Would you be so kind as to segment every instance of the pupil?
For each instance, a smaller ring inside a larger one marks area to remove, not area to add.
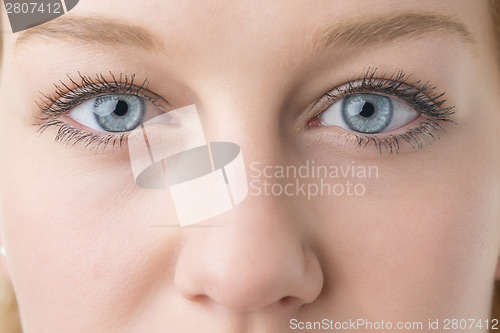
[[[119,100],[114,111],[115,114],[119,116],[123,116],[127,114],[128,110],[128,104],[125,102],[121,100]]]
[[[359,114],[362,116],[367,118],[372,116],[374,114],[375,110],[373,104],[369,103],[365,103],[362,108],[361,112]]]

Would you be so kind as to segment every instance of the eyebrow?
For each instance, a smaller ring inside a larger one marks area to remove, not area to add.
[[[392,41],[403,38],[410,39],[415,39],[421,37],[437,37],[438,35],[458,38],[462,41],[475,46],[476,42],[472,33],[465,24],[449,16],[433,14],[405,13],[391,16],[385,16],[344,24],[337,24],[329,27],[323,31],[318,45],[323,47],[334,46],[338,46],[363,47],[375,44]]]
[[[433,14],[405,13],[396,15],[376,17],[343,24],[336,24],[320,31],[320,35],[316,42],[316,47],[363,47],[404,38],[411,39],[428,36],[444,35],[450,37],[456,37],[473,46],[476,42],[472,34],[465,24],[449,16]],[[89,43],[95,43],[108,46],[128,45],[148,51],[156,51],[161,50],[161,41],[154,36],[144,28],[126,23],[113,19],[98,17],[84,17],[67,15],[49,22],[24,31],[19,36],[16,42],[16,47],[27,42],[45,38],[69,42],[79,41]]]
[[[49,22],[29,29],[21,32],[16,42],[16,47],[27,42],[42,39],[50,39],[64,41],[68,42],[77,41],[88,43],[96,43],[107,46],[118,46],[127,45],[149,51],[161,50],[161,42],[144,28],[121,22],[113,19],[97,17],[64,16]]]

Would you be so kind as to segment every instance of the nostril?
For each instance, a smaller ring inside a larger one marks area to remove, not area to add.
[[[280,301],[281,304],[286,306],[287,305],[292,304],[295,298],[296,297],[289,296],[285,296],[287,297],[283,297]]]
[[[305,303],[299,298],[294,296],[286,296],[279,300],[279,305],[284,308],[299,307]]]
[[[187,297],[189,301],[197,303],[204,304],[211,302],[211,298],[206,295],[200,294],[196,294],[198,295],[193,295],[189,297]]]
[[[214,307],[229,310],[233,312],[255,312],[270,306],[274,309],[279,308],[286,311],[294,311],[306,303],[312,303],[318,297],[323,285],[323,272],[318,258],[313,250],[303,244],[301,239],[292,231],[281,227],[280,221],[273,220],[257,228],[256,221],[253,217],[251,220],[243,219],[228,227],[211,230],[200,238],[194,237],[185,243],[176,263],[175,272],[175,281],[176,289],[182,297],[193,303],[207,307]]]

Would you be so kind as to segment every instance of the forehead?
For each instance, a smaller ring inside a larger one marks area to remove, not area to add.
[[[467,0],[417,0],[321,0],[307,1],[301,0],[276,0],[272,1],[258,0],[248,0],[230,1],[226,0],[204,1],[195,0],[179,1],[172,0],[139,2],[132,0],[84,0],[77,7],[78,11],[112,17],[125,18],[130,21],[136,21],[162,34],[169,35],[178,34],[191,37],[202,35],[211,39],[224,36],[252,37],[264,41],[274,34],[290,35],[329,24],[341,23],[371,16],[380,16],[406,12],[420,12],[447,15],[460,18],[470,24],[483,12],[480,7],[487,8],[490,1],[486,0],[471,1]]]
[[[436,15],[451,18],[461,23],[475,34],[479,35],[484,34],[485,27],[491,29],[491,20],[485,19],[489,14],[488,0],[471,1],[463,0],[424,1],[382,0],[325,0],[305,1],[301,0],[251,1],[157,1],[139,2],[131,0],[86,0],[80,2],[76,9],[65,15],[67,17],[98,18],[102,20],[119,20],[123,23],[142,28],[152,35],[164,49],[172,53],[182,53],[182,49],[201,51],[204,58],[232,50],[235,55],[244,49],[246,56],[254,56],[264,49],[295,49],[313,48],[326,32],[338,26],[353,24],[400,15],[403,19],[392,23],[393,29],[400,25],[406,24],[403,14]],[[110,25],[91,32],[95,37],[108,35],[117,40],[126,37],[122,30]],[[421,20],[420,25],[415,25],[413,29],[433,29],[433,25]],[[61,30],[73,30],[73,25],[64,25],[53,28]],[[93,22],[88,22],[79,30],[92,30]],[[136,39],[150,43],[149,39],[139,35]],[[11,30],[4,19],[3,32]],[[384,24],[380,22],[374,29]]]
[[[269,1],[259,0],[249,1],[245,0],[235,1],[220,0],[206,1],[191,0],[181,1],[172,0],[139,2],[132,0],[82,0],[74,10],[66,16],[78,15],[97,16],[118,19],[143,27],[160,37],[168,38],[169,42],[195,43],[201,45],[218,41],[227,42],[231,45],[238,44],[237,41],[254,42],[264,44],[269,41],[276,43],[286,43],[289,38],[298,39],[304,38],[326,26],[348,22],[376,16],[388,16],[400,13],[430,13],[460,18],[465,24],[473,26],[485,21],[483,16],[488,14],[488,0],[469,1],[465,0],[424,0],[420,1],[404,0],[317,0],[313,1],[295,0],[281,0]],[[4,19],[4,31],[10,31],[7,25]]]
[[[325,0],[305,1],[301,0],[251,1],[230,1],[224,0],[202,1],[193,0],[179,1],[155,1],[139,2],[132,0],[82,0],[75,10],[65,16],[79,15],[96,16],[119,19],[141,26],[153,32],[160,37],[168,37],[169,41],[181,41],[185,44],[191,41],[201,45],[219,40],[223,42],[231,41],[230,45],[234,45],[236,41],[256,41],[262,45],[267,41],[278,42],[274,37],[279,36],[281,43],[286,43],[287,37],[304,38],[324,27],[375,16],[388,16],[400,13],[430,13],[460,18],[465,24],[473,26],[485,21],[484,17],[490,11],[489,0],[468,1],[464,0],[444,0],[440,1],[430,0],[415,1],[409,0]],[[11,30],[3,19],[3,32]],[[6,18],[4,9],[2,17]]]
[[[139,49],[123,48],[128,41],[122,29],[118,29],[114,26],[101,26],[100,30],[89,29],[89,38],[75,41],[79,43],[58,43],[67,40],[66,36],[56,41],[58,47],[69,50],[75,46],[84,47],[93,46],[88,39],[108,37],[107,45],[112,47],[92,49],[95,51],[112,52],[114,59],[118,56],[150,59],[160,65],[159,60],[165,65],[172,64],[177,70],[194,77],[202,70],[210,77],[211,72],[228,71],[245,66],[266,71],[272,70],[291,71],[297,64],[310,63],[319,56],[324,61],[345,58],[359,50],[355,49],[342,52],[344,48],[363,38],[367,30],[356,29],[359,23],[377,21],[379,25],[373,25],[371,31],[379,31],[381,26],[388,25],[383,21],[399,15],[402,19],[391,22],[393,32],[398,31],[399,25],[407,23],[405,15],[431,15],[449,18],[461,24],[470,34],[471,39],[489,52],[494,38],[488,0],[469,1],[465,0],[422,1],[402,0],[324,0],[306,1],[302,0],[206,1],[187,0],[183,1],[154,1],[140,2],[132,0],[82,0],[70,13],[63,16],[69,19],[80,18],[84,21],[88,18],[95,18],[104,22],[109,21],[140,29],[149,35],[149,40],[141,36],[134,38],[144,44],[156,44],[155,53],[146,47],[147,53],[137,53]],[[426,30],[429,34],[442,29],[418,20],[411,28],[416,31]],[[334,42],[328,52],[323,52],[322,40],[327,40],[324,33],[334,31],[330,40]],[[15,50],[14,46],[20,34],[4,34],[9,40],[7,48]],[[59,31],[76,31],[71,25],[54,28]],[[46,49],[52,44],[42,42],[37,44],[38,50]],[[94,24],[87,19],[87,26],[93,28]],[[4,32],[11,29],[4,22]],[[407,33],[400,40],[412,35]],[[339,26],[340,34],[334,34]],[[350,30],[342,29],[351,25]],[[370,40],[377,42],[377,37]]]

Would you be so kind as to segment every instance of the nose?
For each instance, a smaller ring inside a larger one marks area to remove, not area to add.
[[[258,311],[272,305],[293,309],[314,301],[320,294],[323,283],[323,276],[318,258],[304,240],[297,227],[296,215],[277,199],[249,197],[240,206],[210,221],[219,227],[195,228],[189,230],[190,234],[178,258],[175,275],[175,285],[183,296],[192,302],[212,302],[231,310],[239,312],[247,312]]]

